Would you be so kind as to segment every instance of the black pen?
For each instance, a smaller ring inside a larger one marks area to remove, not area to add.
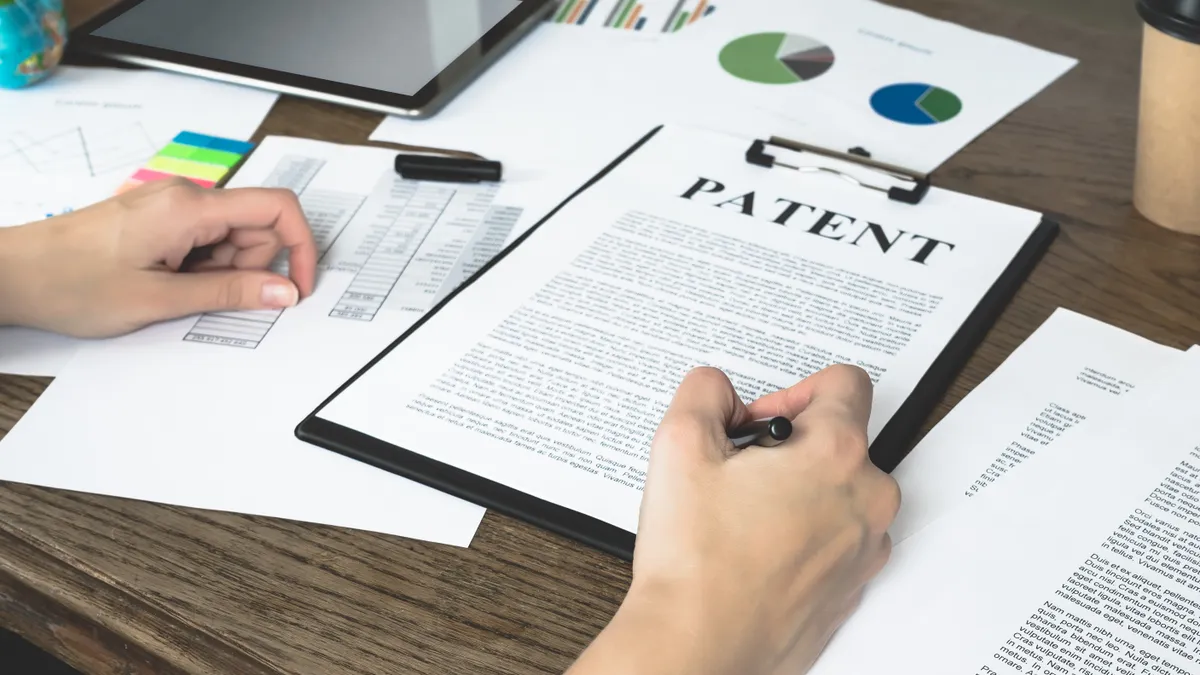
[[[729,433],[730,440],[739,451],[752,446],[772,447],[780,444],[788,440],[792,434],[793,428],[791,421],[784,417],[777,417],[751,422]]]

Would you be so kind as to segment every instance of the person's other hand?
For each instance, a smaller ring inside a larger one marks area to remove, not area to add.
[[[710,369],[695,370],[683,381],[654,439],[640,519],[630,591],[612,623],[574,666],[577,673],[756,675],[770,673],[800,675],[809,670],[837,628],[856,607],[866,584],[881,570],[890,556],[891,542],[887,532],[899,509],[900,495],[896,481],[871,464],[867,450],[867,427],[872,401],[872,383],[862,369],[836,365],[793,387],[744,406],[724,373]],[[782,446],[734,452],[726,431],[752,420],[778,416],[794,419],[794,436]]]
[[[287,308],[313,293],[317,252],[311,232],[294,192],[280,189],[205,189],[179,178],[154,182],[81,210],[23,226],[0,229],[0,325],[22,325],[78,337],[108,337],[131,332],[149,324],[205,312]],[[187,270],[180,269],[193,248],[212,246],[212,256]],[[282,249],[289,249],[289,278],[269,271],[269,266]]]

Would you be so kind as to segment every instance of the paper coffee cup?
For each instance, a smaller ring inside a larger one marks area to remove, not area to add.
[[[1134,191],[1134,206],[1148,219],[1165,228],[1200,236],[1200,82],[1200,0],[1138,0],[1138,10],[1145,22],[1137,158]]]

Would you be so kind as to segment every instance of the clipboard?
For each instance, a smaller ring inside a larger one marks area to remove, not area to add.
[[[635,534],[596,518],[518,490],[514,488],[322,418],[320,412],[467,289],[480,280],[568,205],[626,161],[663,129],[660,125],[636,142],[442,300],[320,404],[295,427],[295,436],[302,441],[332,451],[569,538],[628,561],[632,560],[636,538]],[[894,470],[910,450],[923,424],[957,375],[1059,233],[1059,225],[1044,216],[1023,245],[974,308],[870,446],[871,461],[886,473]],[[915,184],[911,189],[869,188],[887,194],[887,198],[918,208],[929,188],[929,178],[875,166],[867,158],[852,152],[847,155],[869,161],[857,162],[890,178],[908,180]],[[769,141],[755,141],[747,151],[745,161],[771,171],[781,164],[763,156],[770,145],[820,154],[829,153],[809,146],[781,145],[777,137]]]

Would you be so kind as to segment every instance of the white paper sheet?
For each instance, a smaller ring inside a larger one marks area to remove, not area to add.
[[[920,172],[932,172],[966,145],[1071,69],[1077,60],[870,0],[780,3],[767,0],[747,0],[723,10],[720,20],[704,23],[673,37],[669,49],[661,49],[660,83],[644,77],[633,81],[643,87],[634,100],[659,96],[654,111],[667,120],[760,137],[781,136],[842,151],[857,147],[868,149],[874,159]]]
[[[982,297],[1027,241],[1041,220],[1037,213],[935,189],[917,210],[838,179],[762,169],[744,162],[745,140],[668,126],[610,174],[568,205],[330,403],[321,417],[635,532],[650,439],[683,373],[695,364],[723,367],[746,400],[789,386],[831,363],[859,364],[878,381],[870,435],[875,439]]]
[[[122,183],[179,133],[184,130],[240,140],[251,138],[278,98],[276,94],[158,71],[103,68],[63,67],[51,78],[34,87],[16,91],[0,91],[0,174],[4,187],[0,191],[0,227],[26,223],[96,203],[112,195]],[[79,342],[65,337],[22,328],[0,327],[0,373],[54,377],[73,355]]]
[[[503,162],[507,176],[521,180],[557,180],[571,193],[662,121],[653,101],[633,101],[623,92],[632,91],[634,78],[653,77],[652,47],[671,40],[652,35],[610,30],[580,30],[573,26],[548,23],[537,28],[432,118],[418,121],[389,116],[371,136],[371,140],[473,152]]]
[[[949,413],[893,472],[903,492],[903,506],[890,532],[897,543],[984,491],[1039,462],[1043,453],[1057,451],[1059,434],[1118,412],[1128,392],[1177,362],[1183,353],[1094,319],[1060,308],[1037,330],[1007,360]]]
[[[80,341],[66,336],[23,327],[1,326],[0,331],[0,374],[39,377],[51,377],[57,375],[74,356],[81,343]]]
[[[1195,384],[1200,376],[1200,350],[1192,349],[1153,383],[1145,382],[1124,397],[1122,408],[1061,438],[1052,452],[896,547],[891,562],[868,591],[864,603],[839,632],[811,675],[878,672],[986,675],[1029,673],[1193,674],[1200,671],[1200,429],[1195,416]]]
[[[24,174],[4,178],[4,188],[0,195],[0,227],[25,224],[73,211],[110,197],[121,181],[90,178],[86,179],[50,175]]]
[[[298,307],[282,312],[243,312],[206,315],[157,325],[126,337],[87,345],[0,445],[0,479],[193,507],[246,513],[368,530],[462,546],[468,545],[485,511],[478,507],[294,439],[293,428],[311,410],[393,340],[458,279],[490,257],[519,218],[519,210],[542,194],[532,185],[514,181],[501,186],[406,182],[393,171],[393,151],[273,137],[264,141],[228,185],[288,187],[298,192],[323,251],[317,292]]]

